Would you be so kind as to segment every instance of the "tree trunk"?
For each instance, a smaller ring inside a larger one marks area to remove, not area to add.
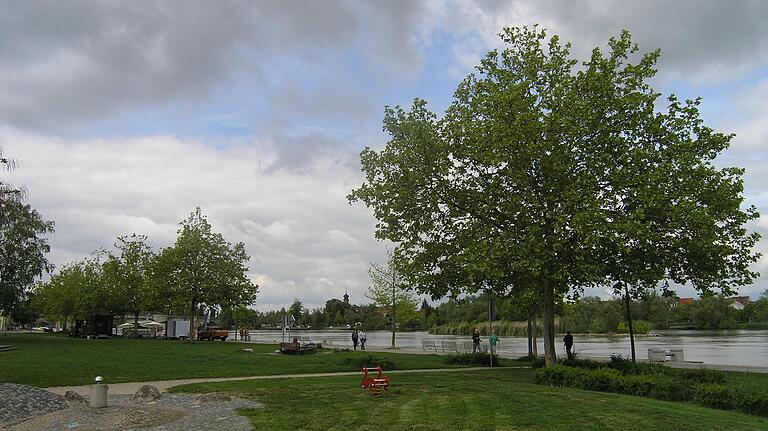
[[[633,324],[631,316],[630,307],[630,298],[627,285],[624,285],[625,291],[625,298],[627,319],[629,332],[630,336],[631,352],[631,357],[633,362],[636,362],[636,355],[634,337]]]
[[[133,314],[134,320],[134,326],[133,333],[133,337],[138,337],[138,333],[139,325],[138,321],[139,319],[139,311],[137,310],[135,310]]]
[[[557,364],[557,357],[555,349],[554,330],[554,319],[555,315],[554,304],[554,288],[549,280],[545,280],[543,286],[544,287],[543,304],[543,324],[545,355],[545,360],[546,366],[552,366]]]
[[[533,343],[532,327],[533,329],[531,313],[528,314],[527,324],[527,328],[528,348],[528,354],[529,358],[534,356]]]

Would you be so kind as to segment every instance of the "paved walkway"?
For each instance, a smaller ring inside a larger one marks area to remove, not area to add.
[[[195,383],[249,380],[259,380],[293,378],[322,377],[349,376],[362,376],[360,371],[342,372],[274,375],[231,377],[218,378],[214,377],[158,381],[137,382],[119,383],[109,384],[109,395],[133,395],[142,385],[151,385],[156,387],[161,391],[166,391],[169,387]],[[385,372],[389,374],[422,373],[445,372],[457,372],[487,370],[491,368],[485,367],[470,367],[464,368],[426,369],[404,370],[395,370]],[[45,389],[56,394],[63,395],[68,390],[73,390],[82,395],[88,395],[90,391],[90,385],[85,385],[81,386],[72,386],[50,387]],[[530,367],[500,367],[493,369],[526,368]]]

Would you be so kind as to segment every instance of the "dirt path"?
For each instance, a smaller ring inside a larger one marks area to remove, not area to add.
[[[119,383],[109,384],[109,395],[132,395],[143,385],[151,385],[156,387],[161,391],[165,391],[170,387],[194,383],[248,380],[281,379],[286,378],[326,377],[343,376],[361,376],[361,371],[356,371],[352,372],[313,373],[305,374],[295,374],[250,376],[217,378],[215,377],[159,381],[139,382]],[[387,371],[387,374],[422,373],[445,372],[457,372],[487,370],[491,368],[485,367],[474,367],[468,368],[428,369],[406,370]],[[68,390],[73,390],[86,396],[90,390],[90,385],[84,385],[82,386],[70,386],[50,387],[44,389],[57,394],[62,395]],[[505,368],[529,368],[527,367],[502,367]]]

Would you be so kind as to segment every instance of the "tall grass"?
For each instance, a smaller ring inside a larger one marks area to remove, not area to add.
[[[438,335],[457,335],[470,336],[475,328],[479,328],[481,335],[486,336],[490,334],[490,329],[489,322],[482,322],[478,323],[465,321],[450,323],[433,327],[428,333]],[[527,322],[503,321],[494,321],[493,328],[497,335],[504,336],[527,336]],[[541,321],[537,326],[537,335],[543,335]],[[558,331],[557,323],[555,330]]]

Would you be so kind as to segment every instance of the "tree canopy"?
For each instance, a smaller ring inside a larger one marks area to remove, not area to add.
[[[503,295],[532,291],[543,308],[546,363],[555,364],[554,309],[556,301],[568,292],[601,285],[648,286],[664,280],[691,284],[702,292],[729,291],[753,280],[756,274],[748,269],[758,256],[752,249],[759,235],[747,232],[744,224],[759,216],[753,207],[742,209],[742,168],[719,168],[712,162],[730,143],[732,135],[717,132],[703,124],[698,108],[700,100],[680,101],[669,95],[665,109],[648,80],[654,76],[659,51],[640,55],[628,32],[610,40],[607,54],[597,47],[583,64],[570,57],[570,46],[536,28],[507,28],[500,34],[507,48],[489,52],[476,69],[459,86],[447,111],[441,118],[429,110],[425,101],[416,99],[409,111],[399,107],[385,109],[384,130],[392,137],[380,152],[366,147],[360,155],[365,181],[348,196],[371,207],[377,220],[376,236],[397,243],[396,260],[416,288],[435,297],[482,291]]]
[[[46,236],[54,231],[54,223],[44,219],[38,211],[23,202],[24,193],[22,189],[0,181],[0,311],[11,309],[20,302],[26,299],[26,293],[30,290],[35,279],[52,268],[46,256],[50,249]],[[15,161],[4,156],[0,147],[0,170],[11,169],[15,166]]]
[[[228,308],[253,304],[259,289],[247,276],[249,257],[242,242],[233,245],[226,241],[220,233],[213,232],[210,223],[198,207],[188,218],[181,222],[177,239],[174,246],[161,250],[154,267],[155,274],[154,283],[158,283],[166,293],[164,297],[168,308],[189,310],[194,325],[194,318],[201,306],[211,309]]]

